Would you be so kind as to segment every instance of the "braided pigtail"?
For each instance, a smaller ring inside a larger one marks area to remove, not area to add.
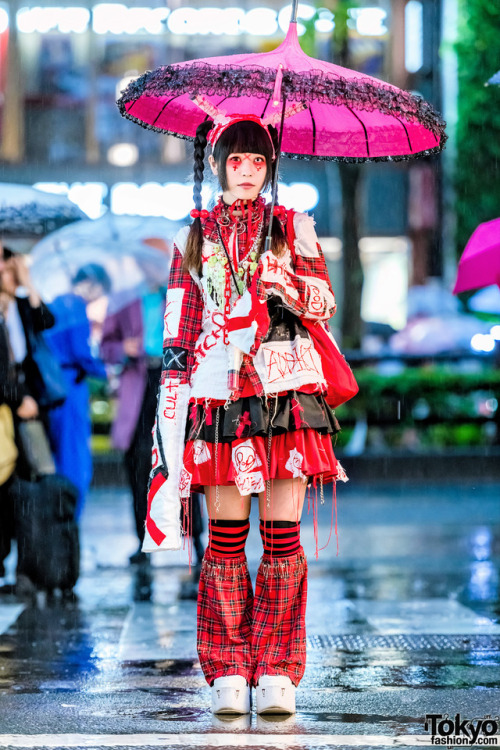
[[[206,120],[198,126],[194,143],[194,174],[193,197],[196,212],[201,212],[202,208],[202,200],[201,191],[203,182],[205,149],[207,144],[207,136],[213,125],[212,120]],[[201,275],[202,261],[203,232],[201,218],[198,216],[193,219],[187,239],[186,247],[183,264],[186,270],[194,270]]]
[[[286,249],[286,237],[280,221],[277,216],[272,216],[272,229],[271,250],[275,256],[280,257]],[[279,145],[278,130],[273,126],[269,124],[268,129],[271,136],[276,154],[278,153]],[[277,167],[277,159],[272,164],[272,172],[271,185],[274,181]],[[262,239],[260,251],[263,252],[265,244],[265,235]],[[278,196],[276,192],[276,205],[278,205]]]

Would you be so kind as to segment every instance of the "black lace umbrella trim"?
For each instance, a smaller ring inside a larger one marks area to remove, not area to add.
[[[283,71],[282,90],[289,101],[328,103],[335,106],[349,106],[358,111],[379,111],[384,114],[402,117],[406,122],[419,122],[435,136],[440,145],[430,152],[440,151],[446,139],[444,121],[429,103],[417,95],[387,86],[382,81],[379,85],[367,81],[330,76],[320,71],[302,73],[287,70]],[[269,98],[269,91],[274,85],[276,72],[270,68],[217,66],[195,61],[192,65],[175,66],[163,66],[144,74],[130,83],[124,91],[117,103],[122,115],[149,129],[164,130],[143,123],[126,112],[125,104],[138,99],[143,95],[158,97],[203,94],[207,96],[221,95],[227,97],[253,96],[259,98]],[[348,160],[341,157],[336,158],[342,161]],[[387,157],[377,157],[376,161]]]
[[[68,224],[88,217],[77,207],[53,207],[32,202],[19,206],[0,207],[0,236],[19,237],[41,237]]]
[[[310,161],[314,160],[323,161],[330,161],[338,163],[352,163],[399,162],[408,161],[426,156],[430,156],[441,152],[447,139],[447,135],[444,133],[441,145],[434,148],[412,153],[404,155],[394,155],[371,157],[354,157],[291,153],[283,151],[282,156],[295,160],[301,160]],[[171,135],[186,141],[194,141],[194,137],[180,134],[175,131],[168,130],[155,126],[146,123],[123,110],[122,113],[123,117],[139,125],[145,129],[165,135]]]

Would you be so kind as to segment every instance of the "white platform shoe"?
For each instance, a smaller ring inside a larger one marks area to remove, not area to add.
[[[281,675],[266,675],[259,678],[259,682],[256,688],[256,710],[258,714],[295,714],[295,687],[289,677]]]
[[[245,714],[250,713],[251,708],[250,697],[250,689],[244,677],[239,675],[231,675],[215,679],[212,688],[212,712],[215,714]]]

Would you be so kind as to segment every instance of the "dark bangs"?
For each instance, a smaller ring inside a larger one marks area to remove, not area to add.
[[[227,190],[226,173],[226,164],[228,156],[232,153],[247,153],[260,154],[266,157],[266,186],[272,181],[273,151],[270,136],[266,134],[263,127],[252,121],[242,121],[231,126],[222,134],[215,147],[213,155],[217,165],[219,182],[223,190]]]

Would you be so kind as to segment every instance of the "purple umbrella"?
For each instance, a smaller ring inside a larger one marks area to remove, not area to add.
[[[459,263],[457,278],[453,293],[457,294],[461,292],[488,286],[494,284],[500,285],[500,218],[479,225],[474,232],[468,242]]]

